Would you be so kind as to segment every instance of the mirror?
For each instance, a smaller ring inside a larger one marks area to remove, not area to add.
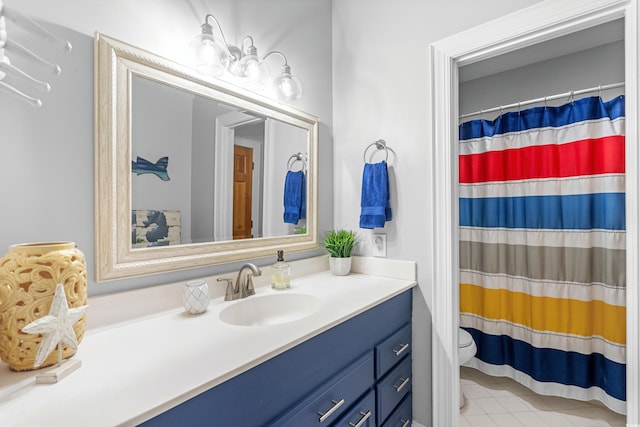
[[[100,281],[176,270],[272,255],[276,250],[297,251],[317,248],[317,157],[318,119],[222,81],[205,77],[189,68],[98,33],[95,38],[96,156],[96,189],[95,212],[96,234],[96,280]]]

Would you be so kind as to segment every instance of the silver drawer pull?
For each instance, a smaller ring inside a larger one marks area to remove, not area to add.
[[[352,424],[354,423],[349,422],[349,426],[354,427],[360,427],[369,419],[372,414],[371,411],[364,413],[361,410],[360,413],[363,417],[359,420],[357,424]]]
[[[408,343],[403,345],[398,349],[394,349],[393,351],[396,356],[400,356],[403,352],[409,348],[409,344]]]
[[[394,386],[394,387],[396,390],[396,392],[400,392],[409,382],[410,378],[408,377],[404,379],[401,378],[402,381],[400,385]]]
[[[401,421],[402,425],[401,427],[405,427],[409,426],[410,422],[410,420],[402,420],[401,418],[400,423]]]
[[[323,422],[329,417],[339,408],[345,403],[345,399],[341,399],[341,400],[337,402],[334,400],[330,401],[334,404],[334,406],[324,413],[319,412],[316,414],[320,415],[319,422],[321,423]]]

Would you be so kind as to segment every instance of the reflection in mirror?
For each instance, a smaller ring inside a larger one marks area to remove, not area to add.
[[[237,107],[140,76],[134,75],[132,79],[131,152],[133,177],[131,183],[132,217],[132,244],[135,248],[290,235],[304,230],[305,220],[301,219],[294,224],[283,222],[283,207],[279,210],[263,200],[284,200],[284,186],[289,157],[293,153],[308,152],[306,130],[248,111],[240,111]]]
[[[149,274],[272,255],[280,248],[289,252],[317,248],[317,140],[318,122],[316,118],[224,82],[202,76],[191,69],[100,34],[96,36],[96,281]]]

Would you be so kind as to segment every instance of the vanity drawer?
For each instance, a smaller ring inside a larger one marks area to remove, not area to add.
[[[374,381],[373,375],[374,371],[373,352],[370,352],[340,372],[292,410],[271,425],[276,426],[296,427],[309,426],[321,426],[330,425],[346,413],[349,408],[373,385]]]
[[[397,366],[383,379],[376,386],[376,393],[378,424],[382,423],[394,409],[397,405],[411,390],[412,385],[411,372],[411,358],[407,357]]]
[[[352,407],[346,415],[333,425],[335,427],[376,427],[375,395],[374,390],[370,390],[362,399]]]
[[[394,410],[381,427],[410,427],[412,422],[412,394],[409,392],[400,405]]]
[[[411,353],[411,343],[412,335],[411,324],[409,323],[398,330],[389,337],[380,343],[375,347],[376,361],[376,378],[379,379],[392,367],[401,360],[406,355]]]

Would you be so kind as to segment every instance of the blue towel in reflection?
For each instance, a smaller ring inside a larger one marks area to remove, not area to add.
[[[297,224],[300,219],[304,219],[306,215],[305,196],[305,186],[304,171],[288,171],[285,178],[284,193],[284,213],[283,218],[285,223]]]
[[[301,198],[300,215],[300,219],[306,219],[306,175],[303,171],[302,175],[302,179]]]
[[[389,182],[387,165],[386,160],[375,164],[365,163],[362,178],[360,228],[370,229],[384,227],[385,222],[392,220],[392,214],[389,199]]]

